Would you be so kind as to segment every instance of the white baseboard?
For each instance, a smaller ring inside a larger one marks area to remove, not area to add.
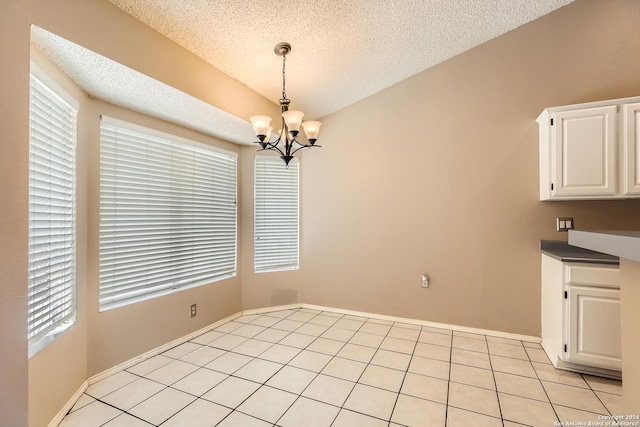
[[[88,380],[85,380],[78,389],[50,422],[48,427],[57,427],[59,424],[80,398],[88,386]]]
[[[590,375],[604,377],[616,380],[622,380],[622,372],[608,369],[595,367],[587,366],[566,362],[559,360],[556,367],[558,369]]]
[[[424,326],[483,335],[529,342],[536,343],[541,343],[541,338],[537,337],[517,334],[499,331],[489,330],[441,323],[391,316],[373,313],[350,310],[307,304],[302,304],[303,308],[313,309],[320,311],[325,311],[343,314],[395,322],[405,323],[420,326]]]
[[[622,380],[622,372],[619,370],[613,370],[609,369],[583,365],[564,361],[560,359],[559,354],[553,351],[549,348],[547,343],[542,343],[542,346],[547,355],[556,369],[564,370],[572,372],[577,372],[579,373],[604,377],[616,380]]]
[[[280,306],[266,307],[256,309],[244,310],[241,315],[252,315],[261,314],[269,312],[286,310],[291,309],[297,309],[302,308],[303,304],[299,303],[283,305]]]

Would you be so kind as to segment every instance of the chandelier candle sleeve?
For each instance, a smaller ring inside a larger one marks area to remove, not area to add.
[[[291,44],[284,42],[275,46],[274,50],[277,55],[283,57],[283,70],[282,74],[283,80],[282,97],[279,101],[282,113],[282,127],[277,133],[277,137],[275,141],[270,140],[273,129],[270,125],[272,119],[267,116],[258,115],[250,117],[258,141],[254,141],[260,145],[260,151],[272,150],[278,152],[287,167],[292,159],[294,154],[301,149],[319,147],[319,145],[315,145],[321,123],[317,121],[311,121],[301,122],[304,115],[303,111],[293,110],[289,110],[290,101],[286,96],[286,55],[291,52]],[[302,126],[307,140],[306,142],[298,140],[300,126]]]
[[[321,122],[317,121],[307,121],[302,123],[303,128],[309,142],[313,145],[317,139],[317,136],[319,132],[319,127],[321,126]]]
[[[270,123],[272,119],[267,116],[257,115],[251,117],[250,120],[252,122],[254,130],[258,138],[262,137],[261,142],[267,134]]]
[[[302,118],[305,114],[301,111],[295,110],[289,110],[291,111],[286,111],[282,113],[282,115],[289,130],[295,137],[299,131],[300,126],[302,122]]]

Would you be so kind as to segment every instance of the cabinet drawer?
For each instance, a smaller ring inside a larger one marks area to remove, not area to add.
[[[616,266],[605,266],[581,264],[565,264],[565,279],[566,283],[577,284],[594,285],[619,288],[620,286],[620,279],[619,268]]]

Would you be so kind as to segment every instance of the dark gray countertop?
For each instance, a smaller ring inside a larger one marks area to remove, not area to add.
[[[618,257],[570,245],[564,241],[556,241],[540,240],[540,251],[545,254],[550,256],[553,258],[563,262],[572,262],[593,263],[602,264],[619,265],[619,259]]]

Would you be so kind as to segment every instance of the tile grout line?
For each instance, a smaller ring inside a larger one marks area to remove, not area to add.
[[[129,412],[130,410],[147,401],[153,397],[157,395],[163,391],[171,387],[165,384],[155,380],[147,378],[143,376],[130,372],[127,373],[140,377],[137,379],[144,379],[161,385],[165,388],[163,388],[145,398],[131,407],[127,409],[120,408],[101,399],[119,390],[138,380],[135,380],[99,398],[94,397],[89,395],[99,402],[114,408],[120,411],[125,414],[129,415],[133,417],[141,420],[153,426],[153,424]],[[158,368],[149,372],[149,373],[153,372],[161,367]],[[108,423],[114,419],[107,421]]]
[[[283,414],[279,417],[273,425],[275,426],[287,413],[295,403],[303,397],[307,398],[301,394],[305,393],[304,392],[311,384],[315,379],[319,377],[320,373],[331,361],[335,356],[334,354],[328,362],[317,372],[315,372],[316,375],[298,395],[296,398]],[[299,353],[298,354],[305,350],[318,339],[319,339],[322,334],[320,334]],[[339,319],[326,329],[323,333],[338,322],[339,320],[344,318],[344,314],[343,316],[338,318]],[[304,326],[304,324],[308,324],[308,322],[322,313],[323,312],[319,312],[318,314],[310,319],[302,325],[300,327]],[[333,423],[339,414],[339,410],[332,422]],[[347,344],[345,342],[338,352]],[[325,353],[321,353],[318,352],[316,353],[323,354]],[[303,369],[302,367],[297,369]],[[312,351],[311,349],[307,351]],[[298,356],[296,355],[294,358]],[[323,403],[327,402],[320,402]],[[288,367],[288,362],[287,365]],[[314,400],[316,399],[311,399]]]
[[[391,413],[388,425],[391,426],[391,420],[395,411],[396,406],[401,394],[402,386],[403,386],[414,356],[417,345],[419,341],[420,333],[423,331],[421,326],[418,335],[414,344],[412,352],[410,356],[409,363],[404,373],[403,378],[394,403]],[[445,426],[446,424],[446,418],[445,420]]]
[[[526,350],[525,349],[525,353],[526,353],[530,363],[538,381],[544,392],[547,397],[549,405],[550,405],[556,417],[556,421],[557,421],[561,420],[552,401],[551,400],[549,395],[545,387],[543,382],[534,366],[530,356]]]
[[[500,414],[501,424],[502,422],[503,427],[505,422],[503,413],[502,412],[502,406],[500,400],[500,396],[498,388],[494,368],[493,370],[493,365],[491,357],[490,347],[489,347],[487,339],[485,335],[485,343],[487,346],[487,352],[489,363],[489,364],[493,379],[495,388],[496,396],[497,401]]]
[[[584,374],[579,374],[585,383],[587,383],[589,390],[591,390],[598,400],[609,414],[610,415],[614,415],[604,403],[600,397],[596,392],[588,381],[584,378]]]
[[[449,413],[449,399],[450,395],[451,377],[451,373],[453,362],[453,332],[452,332],[450,340],[450,354],[449,373],[449,377],[447,383],[447,392],[445,410],[445,426],[447,425]]]
[[[360,413],[360,412],[349,409],[344,407],[346,403],[358,384],[359,379],[360,379],[368,367],[380,348],[380,346],[384,340],[388,335],[389,331],[391,330],[392,324],[382,340],[376,349],[376,352],[372,356],[370,360],[365,365],[364,369],[354,383],[353,387],[351,389],[340,406],[340,410],[331,424],[332,425],[334,424],[338,416],[342,410],[349,410],[353,412]],[[368,321],[368,317],[367,320],[356,330],[354,334],[350,339],[352,339]],[[370,414],[361,414],[367,416],[373,416]],[[388,324],[384,326],[389,326]],[[327,362],[330,363],[331,361]],[[362,363],[364,362],[359,362]],[[390,417],[391,419],[391,414]],[[378,417],[373,417],[376,418]]]

